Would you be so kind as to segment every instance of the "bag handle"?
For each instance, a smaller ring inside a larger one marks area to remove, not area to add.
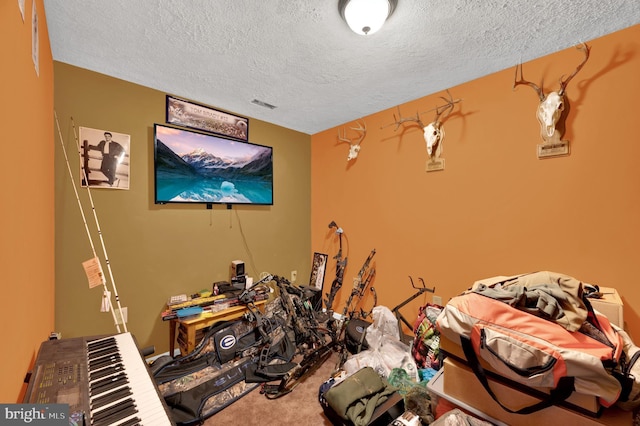
[[[490,395],[505,411],[515,414],[530,414],[559,403],[565,400],[571,395],[574,390],[574,378],[566,376],[560,378],[557,387],[551,391],[548,397],[532,405],[515,410],[511,409],[500,402],[490,387],[486,374],[483,368],[480,364],[471,342],[471,339],[465,336],[460,337],[462,348],[469,364],[478,379]]]

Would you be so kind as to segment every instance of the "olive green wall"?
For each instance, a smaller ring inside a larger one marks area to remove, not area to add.
[[[95,248],[102,261],[110,289],[111,282],[89,199],[91,194],[121,305],[128,308],[128,328],[137,338],[140,346],[155,345],[157,354],[168,350],[169,323],[162,321],[160,315],[170,295],[209,289],[214,281],[228,280],[232,260],[243,259],[249,276],[258,277],[263,271],[289,278],[292,270],[298,270],[298,283],[305,284],[310,272],[310,136],[251,118],[249,122],[249,141],[274,147],[274,206],[235,206],[230,211],[224,206],[215,206],[209,211],[202,205],[155,205],[153,199],[153,123],[164,123],[166,93],[54,61],[54,104],[75,182],[79,182],[79,161],[75,138],[81,126],[131,135],[129,190],[94,189],[88,194],[85,188],[77,187]],[[55,174],[56,192],[55,196],[56,272],[55,325],[65,338],[116,332],[112,315],[100,312],[102,287],[90,289],[82,266],[93,254],[56,130]]]

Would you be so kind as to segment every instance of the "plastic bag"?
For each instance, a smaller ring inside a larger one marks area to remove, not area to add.
[[[370,348],[350,356],[343,365],[343,369],[350,375],[367,366],[371,367],[383,377],[388,378],[394,368],[403,368],[412,380],[419,381],[417,367],[410,350],[409,346],[400,341],[398,323],[391,310],[383,306],[378,306],[373,309],[373,322],[367,329],[365,337]]]
[[[373,323],[367,330],[366,340],[369,345],[374,347],[377,342],[376,339],[378,339],[382,336],[391,336],[400,341],[400,333],[397,320],[392,311],[388,308],[384,306],[375,306],[372,311]]]
[[[414,337],[411,348],[411,352],[418,368],[431,368],[436,370],[440,369],[442,358],[440,351],[440,335],[435,325],[436,319],[442,310],[443,306],[432,304],[428,304],[419,308],[419,314],[414,324],[413,333],[414,331]]]

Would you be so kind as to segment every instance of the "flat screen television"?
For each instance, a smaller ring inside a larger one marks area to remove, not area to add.
[[[160,124],[154,124],[154,168],[155,204],[178,203],[199,203],[208,205],[217,204],[244,204],[273,205],[273,148],[256,144]]]

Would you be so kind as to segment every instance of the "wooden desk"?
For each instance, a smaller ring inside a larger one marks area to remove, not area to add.
[[[180,329],[178,335],[180,339],[179,346],[181,355],[183,356],[193,351],[198,343],[196,340],[197,331],[211,326],[217,322],[233,320],[242,317],[249,309],[244,305],[231,307],[217,312],[205,312],[197,316],[180,319],[174,319],[170,320],[170,338],[169,353],[173,356],[175,348],[176,334],[176,328]],[[268,300],[262,300],[254,303],[255,306],[260,306],[265,304]]]

